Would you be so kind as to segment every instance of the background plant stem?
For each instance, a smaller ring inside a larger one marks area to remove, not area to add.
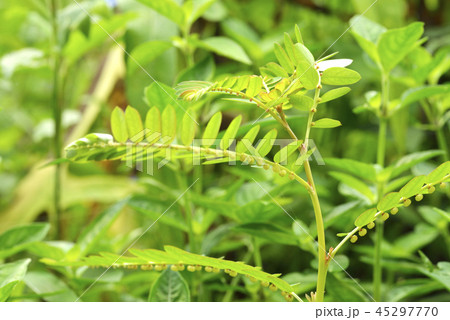
[[[379,218],[377,221],[376,226],[375,252],[374,264],[373,275],[373,293],[375,301],[381,301],[381,286],[382,274],[381,259],[382,243],[383,239],[384,225],[383,220]]]
[[[60,105],[59,86],[59,75],[61,63],[61,59],[60,48],[58,38],[58,23],[57,18],[58,0],[51,0],[50,6],[52,25],[52,34],[53,38],[52,45],[52,50],[54,62],[53,69],[53,85],[51,105],[52,105],[54,124],[54,134],[53,141],[54,155],[56,159],[61,158],[62,142],[61,136],[62,134],[61,126],[62,118],[62,106]],[[61,203],[61,164],[57,164],[55,168],[54,183],[54,217],[55,215],[54,224],[54,234],[58,239],[60,235],[59,225],[60,227]]]
[[[381,96],[382,100],[381,103],[379,132],[378,136],[377,159],[377,164],[383,168],[385,164],[385,157],[388,115],[389,95],[389,74],[382,72],[381,89]],[[373,266],[373,290],[374,298],[377,302],[382,300],[381,292],[382,270],[381,262],[382,254],[382,249],[384,222],[380,218],[376,224],[375,247]],[[382,198],[384,191],[384,182],[380,182],[378,185],[378,199]]]

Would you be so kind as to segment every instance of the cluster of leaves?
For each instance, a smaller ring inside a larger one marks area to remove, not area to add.
[[[256,125],[246,132],[236,145],[234,150],[229,150],[230,146],[234,143],[242,120],[241,115],[234,119],[223,133],[221,138],[217,138],[221,124],[222,116],[220,112],[213,115],[207,125],[203,133],[198,146],[192,145],[196,131],[196,123],[188,111],[183,117],[181,126],[177,126],[174,108],[169,104],[161,114],[157,107],[151,108],[147,113],[144,124],[137,110],[128,106],[125,112],[119,108],[114,109],[111,118],[111,127],[115,140],[109,134],[91,134],[70,144],[66,149],[68,159],[81,162],[88,161],[115,160],[120,159],[126,161],[142,161],[154,158],[162,158],[171,160],[186,159],[191,162],[197,159],[207,159],[204,164],[239,161],[269,170],[270,168],[281,176],[287,176],[292,180],[296,179],[301,180],[295,172],[300,168],[305,160],[312,154],[312,150],[302,155],[297,153],[302,141],[293,142],[276,152],[272,161],[265,158],[273,148],[277,134],[277,130],[273,129],[266,133],[257,145],[252,146],[260,130],[260,126]],[[180,140],[183,144],[174,143],[175,139]],[[211,148],[212,144],[221,148]]]
[[[332,54],[316,61],[311,53],[304,44],[298,26],[295,29],[296,41],[295,45],[289,34],[285,33],[284,38],[284,48],[278,44],[274,44],[274,51],[279,64],[272,62],[261,68],[261,76],[253,75],[248,75],[226,78],[217,82],[195,81],[188,81],[179,84],[176,89],[179,96],[190,101],[196,101],[208,92],[222,93],[236,95],[239,100],[243,99],[254,103],[268,113],[274,112],[276,108],[284,110],[294,107],[299,110],[308,111],[315,105],[314,99],[308,96],[308,92],[324,85],[339,86],[353,84],[360,80],[360,76],[356,71],[344,68],[353,61],[349,59],[341,59],[327,60],[338,53]],[[350,91],[350,87],[342,87],[325,92],[321,97],[317,97],[318,105],[341,97]],[[323,118],[314,122],[313,127],[318,128],[331,128],[341,125],[338,120]]]

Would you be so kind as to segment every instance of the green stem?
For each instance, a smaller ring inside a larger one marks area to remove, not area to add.
[[[252,237],[253,251],[253,255],[255,266],[260,267],[262,267],[262,260],[260,251],[260,247],[258,239],[254,237]]]
[[[380,121],[378,136],[377,157],[377,162],[380,166],[384,167],[385,159],[386,139],[387,131],[387,119],[385,118],[381,118]]]
[[[58,36],[58,25],[57,20],[58,0],[51,0],[50,7],[52,22],[53,50],[54,59],[53,74],[53,85],[51,105],[52,105],[54,124],[54,134],[53,141],[54,155],[56,159],[61,158],[62,142],[61,138],[62,108],[59,99],[59,75],[61,64],[61,57]],[[58,239],[60,235],[61,196],[61,164],[57,164],[55,169],[54,182],[54,211],[55,216],[54,231]]]
[[[440,126],[436,131],[436,133],[438,141],[439,148],[445,152],[443,156],[442,155],[443,159],[444,162],[449,160],[450,158],[450,153],[448,145],[448,140],[445,136],[444,131],[444,126]]]
[[[323,219],[321,211],[320,204],[312,176],[312,173],[308,161],[305,161],[305,170],[308,177],[308,182],[312,185],[313,191],[310,195],[313,205],[316,222],[316,226],[318,237],[318,275],[316,291],[316,302],[322,302],[324,298],[326,280],[328,264],[327,259],[326,246]]]
[[[184,48],[183,49],[183,54],[185,58],[187,67],[192,67],[194,64],[193,48],[189,45],[189,39],[190,29],[191,27],[189,23],[188,26],[187,24],[182,32],[182,33],[185,44]]]
[[[318,239],[318,275],[316,291],[316,302],[322,302],[324,298],[326,280],[328,264],[326,246],[323,218],[320,206],[320,202],[317,193],[311,169],[307,159],[304,163],[304,167],[308,182],[311,187],[310,197],[312,202],[315,216]],[[302,148],[303,152],[308,152],[308,142],[313,118],[317,108],[320,91],[320,86],[315,91],[314,100],[314,104],[310,111],[308,119],[304,142]]]
[[[381,293],[382,271],[381,263],[382,249],[382,244],[384,227],[384,223],[382,219],[378,218],[376,225],[376,230],[375,253],[374,265],[373,276],[373,291],[374,298],[377,302],[381,301]]]
[[[421,101],[421,105],[433,130],[437,136],[437,140],[439,148],[444,151],[442,158],[443,162],[448,161],[450,157],[450,154],[448,145],[447,140],[444,133],[445,126],[439,122],[439,116],[435,116],[435,114],[429,102],[425,99],[425,100]]]
[[[382,98],[380,112],[380,119],[377,154],[377,164],[383,168],[385,164],[386,141],[388,117],[389,93],[389,74],[383,73],[381,83],[381,94]],[[378,219],[375,241],[375,245],[373,275],[373,284],[374,298],[377,302],[381,300],[381,291],[382,269],[381,263],[382,253],[383,231],[384,226],[382,220]],[[378,185],[378,199],[382,198],[384,191],[384,182],[380,182]]]
[[[316,302],[322,302],[324,298],[326,280],[328,264],[323,218],[320,206],[320,202],[317,193],[310,165],[307,159],[303,164],[307,178],[308,183],[310,187],[308,190],[313,206],[315,216],[318,239],[318,274],[316,292]],[[305,136],[303,144],[300,148],[300,152],[303,153],[307,152],[308,146],[308,141],[312,124],[312,121],[317,108],[320,91],[320,85],[315,91],[314,100],[314,104],[309,113]],[[289,134],[294,140],[299,141],[295,134],[291,129],[286,120],[283,125]]]
[[[187,190],[185,195],[183,201],[183,205],[185,216],[185,222],[188,228],[188,235],[189,241],[190,251],[194,253],[197,253],[197,248],[195,236],[193,229],[192,212],[190,204],[190,194],[189,190]],[[185,175],[181,176],[180,174],[176,174],[176,179],[177,177],[179,187],[183,190],[187,189],[187,182],[186,184],[187,176]]]

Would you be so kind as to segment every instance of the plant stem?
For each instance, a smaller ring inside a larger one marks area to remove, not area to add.
[[[381,95],[382,99],[381,103],[379,132],[378,136],[377,163],[379,166],[384,167],[385,163],[386,140],[388,117],[389,93],[389,74],[382,72],[381,89]],[[376,227],[375,247],[373,267],[373,283],[374,299],[377,301],[381,301],[381,291],[382,269],[381,263],[382,253],[382,247],[384,223],[379,218]],[[378,185],[378,199],[382,198],[384,191],[384,182],[380,182]]]
[[[380,121],[378,137],[377,158],[377,164],[384,167],[385,161],[386,140],[387,130],[388,115],[389,93],[389,75],[383,72],[382,76],[381,87],[381,100],[382,98],[379,116]]]
[[[186,65],[188,68],[193,66],[194,64],[193,48],[189,45],[189,37],[191,26],[190,24],[187,24],[183,30],[182,32],[183,38],[185,42],[185,46],[183,49],[183,54],[185,58],[186,62]]]
[[[445,129],[444,124],[441,124],[439,120],[439,116],[436,116],[432,109],[432,105],[425,99],[420,103],[430,124],[437,137],[438,147],[445,152],[442,156],[442,161],[444,162],[449,160],[450,154],[447,141],[445,137],[444,130]]]
[[[193,229],[192,212],[190,204],[190,194],[189,189],[185,194],[182,208],[184,208],[185,220],[188,230],[188,234],[190,251],[197,254],[197,248],[194,230]],[[187,190],[187,176],[185,173],[184,175],[176,174],[176,179],[178,180],[178,184],[181,190]]]
[[[262,260],[260,251],[260,247],[258,239],[254,237],[252,237],[253,251],[253,255],[255,266],[260,267],[262,267]]]
[[[386,143],[387,125],[387,119],[385,118],[381,118],[380,120],[378,136],[377,157],[377,163],[384,168]]]
[[[327,270],[328,266],[327,259],[325,236],[323,220],[319,201],[308,160],[306,160],[304,165],[308,180],[314,190],[310,194],[313,205],[315,215],[317,232],[318,236],[318,275],[316,291],[316,301],[321,302],[323,301],[325,289]]]
[[[54,124],[54,134],[53,141],[54,155],[56,159],[61,158],[62,142],[61,137],[62,107],[59,100],[59,74],[61,63],[61,57],[58,36],[58,28],[57,15],[58,5],[57,0],[51,0],[50,7],[52,20],[53,52],[54,57],[53,76],[53,85],[51,105],[52,105]],[[60,234],[61,197],[61,164],[57,164],[55,169],[54,182],[54,213],[55,215],[54,230],[56,237],[59,238]]]
[[[324,298],[326,279],[328,264],[326,246],[324,226],[320,203],[315,186],[311,168],[308,159],[306,159],[303,164],[310,189],[308,189],[313,206],[315,216],[318,239],[318,274],[316,292],[316,301],[322,302]],[[320,92],[319,86],[315,91],[314,100],[314,104],[309,113],[304,141],[300,149],[301,154],[308,152],[308,143],[312,122],[316,109]],[[284,120],[284,126],[289,134],[294,140],[299,141],[295,134],[291,129],[288,123]]]
[[[384,226],[384,222],[379,217],[376,226],[376,230],[375,253],[374,265],[373,276],[373,291],[374,298],[377,302],[381,301],[381,292],[382,270],[381,263],[382,249],[382,245]]]
[[[437,128],[436,133],[438,141],[439,148],[444,151],[444,155],[442,157],[444,162],[449,160],[450,158],[450,153],[447,140],[444,133],[444,126],[442,126]]]
[[[308,159],[304,163],[304,167],[308,182],[311,187],[310,197],[312,202],[315,216],[318,239],[318,275],[316,291],[316,301],[322,302],[324,298],[327,270],[328,266],[324,226],[320,203],[317,193],[312,173]],[[302,151],[304,153],[308,151],[308,142],[313,119],[317,106],[320,93],[320,88],[315,89],[314,104],[309,113],[308,119]]]

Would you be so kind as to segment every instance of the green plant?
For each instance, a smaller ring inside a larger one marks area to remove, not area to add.
[[[176,168],[182,168],[186,173],[190,171],[197,160],[206,160],[203,164],[239,161],[259,168],[270,169],[279,176],[298,182],[308,193],[314,210],[318,245],[315,249],[318,261],[317,290],[308,298],[314,301],[323,301],[328,269],[336,254],[348,240],[356,243],[357,231],[361,237],[367,233],[365,226],[372,228],[377,217],[387,218],[389,209],[395,215],[398,206],[409,206],[411,197],[415,195],[418,202],[423,194],[433,193],[435,185],[444,183],[450,179],[450,163],[446,162],[427,175],[416,177],[409,181],[396,193],[390,193],[382,198],[383,190],[378,193],[377,205],[361,214],[355,221],[355,229],[339,236],[345,237],[335,248],[327,249],[325,239],[325,228],[318,194],[308,159],[314,150],[309,148],[310,133],[317,129],[340,127],[340,121],[328,118],[313,119],[323,102],[331,101],[344,95],[351,90],[347,87],[332,89],[321,95],[322,85],[339,86],[353,84],[361,78],[358,73],[344,67],[352,62],[346,59],[329,60],[334,54],[316,61],[310,51],[305,47],[298,26],[295,30],[296,44],[287,33],[284,39],[284,48],[275,44],[275,51],[279,64],[272,62],[261,68],[261,75],[227,77],[216,82],[190,81],[179,84],[176,89],[179,96],[189,101],[196,101],[208,93],[232,94],[240,101],[244,100],[261,109],[285,130],[292,140],[290,144],[276,153],[271,161],[266,158],[273,146],[278,131],[272,127],[257,146],[252,146],[259,132],[259,126],[254,126],[249,130],[240,130],[242,116],[236,117],[218,138],[222,117],[219,112],[212,116],[202,133],[202,139],[193,143],[197,130],[194,109],[189,109],[183,114],[169,104],[153,106],[147,113],[144,122],[136,109],[129,107],[124,111],[116,107],[110,119],[113,136],[102,134],[91,134],[70,144],[66,149],[68,160],[80,162],[122,159],[130,164],[154,159],[166,159]],[[57,266],[109,266],[122,266],[164,269],[161,265],[172,264],[171,271],[180,271],[186,264],[189,271],[194,271],[197,265],[225,270],[233,276],[239,273],[255,278],[263,284],[273,283],[272,289],[280,288],[289,301],[295,294],[289,285],[255,268],[234,262],[199,256],[167,246],[165,252],[152,250],[131,251],[136,257],[124,257],[105,253],[100,257],[89,257],[79,262],[61,261],[45,259],[46,264]],[[298,139],[289,122],[290,108],[306,111],[308,115],[302,140]],[[192,252],[197,250],[191,211],[187,209],[185,216]],[[385,168],[381,174],[392,178],[412,166],[412,162]],[[335,174],[342,180],[351,185],[356,183],[370,198],[371,190],[348,176]],[[385,128],[381,128],[379,160],[383,158]],[[372,181],[376,181],[375,167],[365,166]],[[229,149],[237,135],[242,137],[234,150]],[[303,168],[306,178],[300,177],[299,168]],[[174,277],[170,272],[166,272],[160,277]],[[378,231],[383,223],[378,222]],[[366,172],[357,173],[365,176]],[[186,208],[191,206],[185,202]]]
[[[427,55],[421,49],[421,44],[427,39],[421,39],[423,32],[423,23],[415,22],[405,27],[388,30],[382,26],[362,16],[355,16],[350,22],[352,29],[352,33],[359,45],[375,64],[380,74],[381,92],[370,91],[367,95],[371,102],[358,110],[369,110],[379,119],[377,154],[376,164],[381,168],[385,168],[387,130],[390,122],[392,130],[397,136],[407,134],[400,131],[407,131],[401,126],[400,115],[405,107],[416,101],[422,100],[422,105],[431,124],[432,130],[436,132],[440,149],[444,151],[442,155],[443,161],[448,160],[448,150],[443,131],[447,122],[444,114],[449,106],[439,100],[439,96],[448,91],[448,85],[436,85],[437,81],[442,74],[445,51],[440,53],[433,61],[430,57],[412,72],[413,84],[417,86],[421,84],[428,78],[433,85],[425,87],[413,88],[403,93],[400,99],[393,100],[390,91],[390,84],[392,80],[392,72],[402,61],[409,54],[414,51],[414,57]],[[380,218],[376,234],[373,276],[374,298],[378,301],[382,300],[381,284],[382,280],[382,269],[381,262],[382,256],[383,224]],[[378,174],[376,199],[381,199],[385,193],[391,178],[389,174]],[[437,100],[432,111],[427,99],[434,96]],[[399,145],[405,144],[402,140]]]

